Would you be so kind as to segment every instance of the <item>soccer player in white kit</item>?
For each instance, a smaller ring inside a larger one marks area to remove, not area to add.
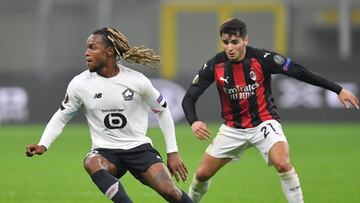
[[[36,154],[43,154],[55,139],[60,135],[64,127],[81,107],[84,111],[90,131],[92,142],[92,147],[84,161],[84,167],[94,182],[102,192],[114,202],[132,203],[119,180],[127,171],[144,184],[152,188],[169,202],[185,203],[192,202],[190,198],[175,185],[171,178],[172,174],[178,182],[181,177],[184,182],[187,178],[187,170],[178,153],[173,120],[166,102],[162,96],[152,85],[149,79],[141,73],[128,68],[118,63],[119,58],[132,62],[146,65],[159,62],[159,57],[153,50],[142,47],[130,47],[125,36],[113,28],[107,27],[102,29],[94,31],[87,39],[85,53],[88,69],[72,79],[68,86],[65,98],[60,108],[53,116],[47,125],[38,144],[30,144],[26,146],[26,155],[30,157]],[[148,124],[148,106],[158,117],[159,125],[164,135],[166,147],[168,169],[164,164],[158,151],[152,147],[151,139],[146,136]]]

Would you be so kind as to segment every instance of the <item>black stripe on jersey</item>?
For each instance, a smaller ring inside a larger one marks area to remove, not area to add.
[[[270,51],[265,50],[253,49],[256,57],[257,59],[260,63],[261,64],[264,75],[264,83],[265,93],[266,105],[267,109],[270,113],[273,118],[279,121],[280,121],[280,117],[278,113],[277,114],[276,106],[274,100],[273,96],[272,98],[271,81],[271,71],[274,71],[274,68],[271,69],[272,65],[263,58],[264,51],[270,53]]]
[[[229,95],[228,95],[231,106],[233,118],[234,126],[234,128],[242,128],[241,123],[241,116],[240,111],[241,113],[241,108],[238,100],[235,100],[231,99]],[[224,86],[229,89],[234,88],[235,86],[232,64],[230,62],[226,61],[224,64],[224,76],[222,77],[226,78],[229,77],[228,83],[224,83]]]
[[[257,99],[256,94],[256,90],[253,91],[255,91],[255,95],[248,97],[250,116],[251,114],[251,121],[253,126],[257,126],[262,122],[261,119],[259,115]],[[251,85],[251,86],[255,83],[250,77],[250,73],[251,69],[250,62],[248,58],[245,58],[245,59],[243,63],[243,68],[246,85],[247,86]]]
[[[274,100],[272,96],[271,85],[271,75],[265,75],[264,73],[264,77],[269,77],[264,79],[265,96],[266,102],[266,106],[272,117],[276,120],[280,121],[280,117],[276,110],[276,108]]]

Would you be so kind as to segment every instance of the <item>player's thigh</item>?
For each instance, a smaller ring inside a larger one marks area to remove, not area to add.
[[[221,125],[217,134],[210,145],[206,148],[206,153],[212,157],[204,157],[204,164],[207,162],[211,163],[212,162],[221,162],[220,158],[221,159],[230,159],[235,161],[240,159],[240,157],[246,149],[250,147],[248,140],[248,136],[247,132],[243,129],[237,129],[229,127],[225,125]],[[210,158],[213,157],[214,159]]]
[[[257,128],[254,136],[251,141],[252,144],[258,149],[262,156],[268,164],[273,164],[273,161],[276,161],[278,157],[280,158],[285,156],[289,154],[286,150],[287,143],[287,140],[282,130],[281,124],[278,121],[274,120],[267,120],[255,128]],[[270,157],[270,151],[274,148],[273,152]]]
[[[85,158],[83,164],[85,169],[90,176],[97,172],[98,171],[103,169],[108,171],[113,174],[117,174],[117,169],[115,165],[106,158],[94,150],[91,150]]]

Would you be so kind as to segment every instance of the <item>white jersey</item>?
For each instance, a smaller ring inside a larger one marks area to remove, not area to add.
[[[148,106],[156,113],[168,110],[166,102],[162,96],[152,85],[149,79],[141,73],[125,67],[119,64],[120,71],[118,75],[110,78],[103,77],[94,72],[85,71],[75,77],[69,84],[67,89],[66,96],[61,107],[53,117],[57,114],[61,114],[60,119],[54,120],[63,120],[65,124],[73,117],[80,108],[83,108],[90,131],[92,142],[92,149],[98,148],[119,149],[130,149],[145,143],[151,143],[151,139],[146,136],[148,125]],[[50,126],[51,120],[44,132],[39,144],[49,147],[52,142],[61,132],[63,127],[57,131],[55,125]],[[165,130],[162,128],[163,134],[170,133],[170,137],[165,134],[165,140],[172,140],[166,144],[168,153],[172,151],[177,151],[175,133],[171,126],[173,122],[170,114],[170,121],[166,121]],[[169,120],[168,116],[163,120]],[[169,127],[168,122],[171,122]]]

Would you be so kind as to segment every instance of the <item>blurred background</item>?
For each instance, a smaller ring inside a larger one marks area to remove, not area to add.
[[[344,86],[359,96],[360,80],[360,0],[305,0],[301,1],[287,0],[260,1],[202,0],[193,1],[157,0],[14,0],[0,0],[0,62],[0,121],[6,124],[47,122],[60,105],[65,93],[67,85],[74,76],[86,70],[84,53],[86,40],[93,30],[107,26],[115,27],[127,36],[131,45],[143,45],[156,50],[163,57],[160,70],[153,70],[140,65],[125,64],[147,75],[167,98],[176,121],[184,122],[180,103],[185,90],[203,64],[220,50],[218,28],[220,23],[230,17],[239,17],[247,23],[251,46],[272,50],[290,57],[307,68],[324,76]],[[299,82],[281,75],[276,75],[272,82],[276,103],[283,121],[329,121],[358,122],[360,118],[358,111],[352,110],[344,111],[337,100],[337,94]],[[204,120],[213,121],[220,121],[220,107],[215,86],[213,84],[200,99],[198,107],[199,117]],[[81,121],[83,116],[76,116],[75,122]]]

